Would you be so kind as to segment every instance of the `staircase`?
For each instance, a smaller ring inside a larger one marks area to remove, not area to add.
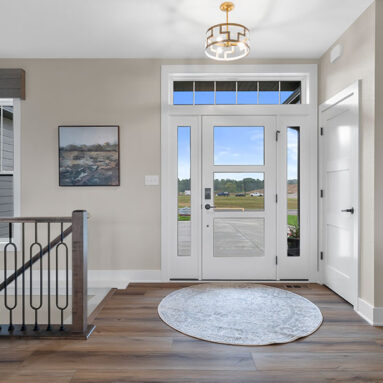
[[[88,324],[87,315],[87,228],[88,212],[81,210],[75,210],[70,217],[42,217],[0,218],[0,223],[8,224],[9,238],[3,249],[3,272],[3,278],[0,284],[0,337],[14,337],[82,339],[87,339],[96,326]]]

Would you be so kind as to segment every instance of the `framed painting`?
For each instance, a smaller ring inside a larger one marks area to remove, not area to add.
[[[59,126],[58,136],[59,146],[59,186],[120,186],[120,180],[119,126],[115,125],[108,126],[104,125],[102,126]]]

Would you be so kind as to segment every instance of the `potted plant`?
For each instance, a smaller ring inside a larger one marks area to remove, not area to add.
[[[298,223],[295,224],[290,226],[289,225],[288,241],[288,248],[294,249],[295,248],[299,248],[300,238],[300,229]]]

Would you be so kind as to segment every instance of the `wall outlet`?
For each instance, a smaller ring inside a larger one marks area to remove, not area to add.
[[[155,186],[159,185],[159,175],[146,175],[145,178],[145,186]]]

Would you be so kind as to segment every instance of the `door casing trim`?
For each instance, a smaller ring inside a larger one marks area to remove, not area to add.
[[[317,127],[317,85],[318,81],[317,64],[269,64],[264,65],[162,65],[161,70],[161,202],[161,273],[162,281],[169,281],[170,274],[169,253],[169,206],[167,195],[171,182],[168,175],[169,164],[168,151],[169,146],[168,133],[169,117],[174,116],[231,115],[276,116],[278,121],[285,117],[306,116],[309,129],[309,144],[310,158],[308,166],[310,170],[309,205],[310,224],[308,229],[310,246],[308,256],[309,260],[308,281],[313,282],[319,282],[318,263],[319,256],[318,247],[317,217],[318,209],[318,188]],[[282,79],[301,78],[305,88],[304,104],[296,105],[205,105],[192,106],[175,106],[171,104],[172,83],[174,79],[210,79],[231,80],[238,78],[267,79]]]
[[[323,112],[335,105],[352,96],[355,95],[358,100],[358,108],[357,112],[358,118],[358,128],[357,141],[355,144],[355,149],[356,157],[354,162],[356,165],[355,174],[355,178],[357,181],[354,186],[354,204],[355,208],[354,233],[354,241],[353,246],[356,257],[354,268],[355,281],[354,286],[354,294],[355,310],[359,311],[360,300],[358,299],[360,294],[360,192],[359,188],[360,182],[360,161],[359,153],[360,131],[360,80],[353,83],[323,103],[319,105],[319,118],[318,137],[320,137],[320,128],[324,125],[323,116]],[[323,225],[324,219],[322,199],[318,199],[318,208],[319,212],[318,217],[318,233],[319,253],[324,248],[323,243]],[[319,140],[319,159],[318,163],[319,167],[319,187],[321,190],[324,180],[324,171],[322,166],[321,158],[323,158],[323,145],[321,140]],[[324,267],[319,267],[320,284],[324,283]],[[319,266],[321,263],[320,258],[319,260]]]

